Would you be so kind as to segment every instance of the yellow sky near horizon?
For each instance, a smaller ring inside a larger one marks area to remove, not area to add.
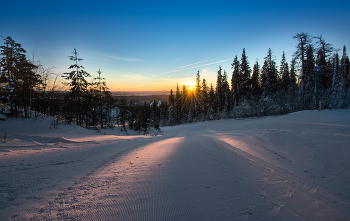
[[[177,83],[179,86],[181,91],[183,86],[184,85],[188,86],[186,87],[195,86],[195,84],[194,77],[193,78],[179,79],[175,80],[173,79],[170,81],[159,82],[139,81],[135,81],[131,83],[125,82],[115,81],[117,82],[109,81],[106,82],[108,87],[110,91],[122,91],[126,92],[131,91],[169,91],[170,93],[170,90],[176,91]]]

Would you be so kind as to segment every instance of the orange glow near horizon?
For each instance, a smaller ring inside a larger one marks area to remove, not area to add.
[[[111,91],[129,92],[134,91],[169,91],[170,93],[170,90],[176,91],[177,84],[174,80],[174,82],[158,83],[152,83],[136,82],[138,83],[133,82],[133,84],[115,82],[117,83],[111,82],[106,82],[110,92]],[[182,89],[182,85],[185,85],[188,90],[191,91],[195,91],[196,86],[194,82],[192,81],[183,82],[183,83],[179,82],[178,84],[180,88],[180,90]]]

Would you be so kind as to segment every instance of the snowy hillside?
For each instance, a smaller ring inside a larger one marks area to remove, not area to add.
[[[0,214],[1,220],[259,220],[350,220],[350,110],[325,110],[323,111],[303,111],[282,116],[235,120],[223,120],[182,125],[173,127],[163,127],[163,136],[116,136],[117,131],[98,132],[75,126],[62,125],[58,128],[52,128],[50,120],[18,119],[9,118],[0,122]]]

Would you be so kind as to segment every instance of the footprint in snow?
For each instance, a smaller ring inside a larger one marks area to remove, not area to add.
[[[267,212],[267,215],[270,217],[272,217],[278,214],[280,210],[285,204],[284,200],[283,202],[278,202],[274,205],[272,209]]]
[[[278,197],[276,198],[287,197],[292,197],[292,195],[294,192],[291,188],[288,190],[286,190],[284,195]]]
[[[318,188],[319,187],[311,187],[309,191],[308,192],[313,194],[317,192]]]
[[[267,195],[266,191],[261,190],[259,194],[259,195],[263,197],[267,196]]]

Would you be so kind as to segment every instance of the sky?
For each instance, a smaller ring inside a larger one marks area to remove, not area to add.
[[[240,58],[244,47],[252,68],[257,59],[261,67],[270,47],[278,65],[284,50],[287,60],[291,61],[297,41],[292,37],[298,33],[304,32],[314,36],[321,36],[336,48],[342,49],[344,45],[350,48],[350,0],[318,1],[297,0],[289,1],[205,1],[131,1],[65,1],[14,0],[1,2],[0,25],[0,35],[4,37],[10,36],[26,50],[29,57],[34,54],[36,59],[46,66],[55,67],[54,72],[59,74],[69,72],[68,67],[73,63],[68,58],[74,49],[78,51],[79,57],[85,59],[80,63],[93,78],[98,76],[97,71],[100,69],[109,89],[113,91],[165,91],[176,90],[176,85],[189,85],[194,83],[197,71],[200,72],[201,79],[205,78],[209,84],[215,84],[219,66],[228,73],[229,80],[232,75],[231,63],[236,55]]]

